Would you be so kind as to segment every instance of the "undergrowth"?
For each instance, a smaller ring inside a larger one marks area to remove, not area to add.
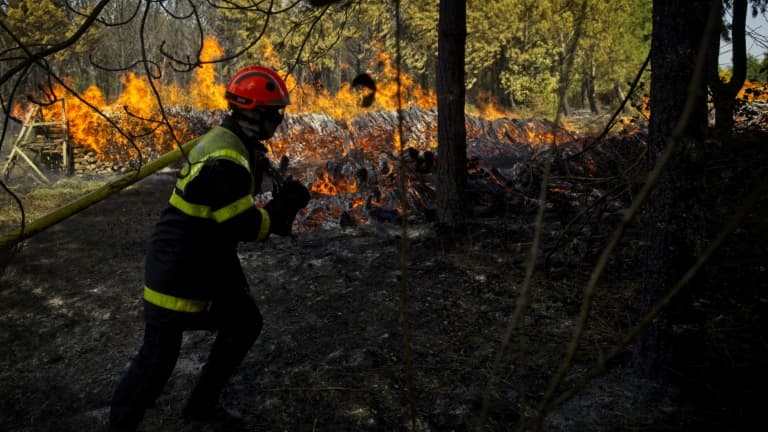
[[[27,224],[85,195],[106,183],[104,179],[90,179],[82,177],[66,177],[56,181],[50,186],[30,182],[10,186],[11,190],[21,202],[22,207],[9,193],[0,193],[0,235],[8,234],[21,229],[22,213],[23,207],[24,222]]]

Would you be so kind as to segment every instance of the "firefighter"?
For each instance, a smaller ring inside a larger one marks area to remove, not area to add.
[[[136,431],[147,407],[152,406],[169,378],[179,356],[183,332],[189,330],[216,330],[217,334],[206,362],[181,414],[187,419],[205,422],[236,421],[240,415],[219,405],[219,395],[262,330],[262,316],[252,297],[237,254],[238,241],[262,241],[271,233],[288,236],[297,212],[308,204],[310,195],[306,187],[289,178],[264,208],[254,205],[253,195],[259,192],[268,161],[262,140],[270,139],[283,119],[285,106],[291,102],[284,82],[273,70],[259,66],[251,66],[238,71],[228,83],[225,96],[231,110],[220,124],[203,135],[187,156],[187,161],[180,171],[167,208],[163,212],[149,240],[145,264],[145,286],[143,290],[145,330],[142,345],[115,390],[111,405],[109,429],[113,431]]]

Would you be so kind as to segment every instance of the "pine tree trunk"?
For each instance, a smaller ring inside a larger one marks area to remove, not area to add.
[[[464,223],[466,205],[464,201],[464,194],[466,183],[466,130],[464,112],[465,97],[464,66],[466,31],[466,0],[440,0],[437,79],[438,133],[438,176],[436,201],[438,222],[442,225],[453,228]]]
[[[747,0],[734,0],[733,5],[732,34],[733,58],[733,72],[729,82],[722,82],[719,76],[719,66],[720,38],[714,38],[710,41],[709,78],[709,83],[712,93],[712,99],[715,110],[715,128],[720,132],[726,135],[730,135],[734,126],[734,114],[736,103],[736,98],[746,79],[747,60],[746,43],[746,30]]]
[[[643,284],[638,300],[639,311],[644,315],[665,294],[688,268],[693,260],[690,234],[695,228],[693,209],[690,202],[691,168],[690,159],[693,149],[702,142],[706,127],[706,80],[702,80],[698,87],[692,88],[691,83],[705,29],[710,0],[693,0],[689,2],[671,2],[667,0],[653,0],[653,13],[651,111],[648,157],[649,168],[655,165],[675,132],[689,97],[696,97],[693,113],[682,134],[683,148],[664,172],[648,201],[645,214],[646,237],[649,245]],[[650,378],[663,377],[668,368],[672,337],[669,319],[671,314],[662,315],[639,339],[635,347],[633,363],[641,374]],[[692,307],[681,299],[675,311],[676,317]]]

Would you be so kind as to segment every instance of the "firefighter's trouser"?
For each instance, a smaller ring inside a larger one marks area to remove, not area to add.
[[[222,303],[213,302],[211,309],[198,313],[166,312],[150,304],[146,305],[148,319],[146,323],[143,344],[114,392],[110,415],[110,431],[135,431],[144,415],[146,408],[153,406],[170,376],[179,356],[183,332],[187,330],[208,329],[218,330],[207,361],[189,398],[188,404],[202,408],[215,406],[221,391],[261,332],[263,322],[258,307],[249,295],[244,295],[240,298]]]

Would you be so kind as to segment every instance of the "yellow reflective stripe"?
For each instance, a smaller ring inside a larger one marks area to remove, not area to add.
[[[180,312],[200,312],[209,308],[209,302],[198,300],[186,299],[168,295],[151,289],[147,285],[144,288],[144,299],[150,303],[163,308]]]
[[[177,181],[176,186],[183,191],[186,187],[187,183],[197,176],[203,165],[202,162],[194,162],[191,167],[191,169],[189,165],[185,164],[182,170],[180,178]]]
[[[169,201],[170,204],[190,216],[215,220],[219,224],[245,211],[254,206],[253,196],[246,196],[226,206],[214,211],[209,206],[191,203],[185,200],[174,190]]]
[[[203,159],[203,161],[213,158],[222,158],[229,159],[233,161],[246,168],[250,167],[249,166],[248,159],[236,150],[228,149],[221,149],[212,152],[206,155]]]
[[[253,196],[248,195],[226,206],[212,212],[212,217],[215,221],[220,223],[229,219],[245,211],[254,206]]]
[[[194,204],[188,202],[178,195],[174,189],[169,202],[172,206],[180,210],[187,215],[195,217],[212,219],[212,212],[209,206]]]
[[[262,220],[261,225],[257,240],[263,240],[269,233],[271,222],[270,216],[267,211],[262,208],[256,208],[261,212]]]
[[[247,158],[235,150],[229,149],[220,149],[207,154],[199,161],[193,163],[190,170],[186,164],[184,167],[181,178],[177,181],[177,186],[183,191],[188,183],[198,175],[205,162],[211,159],[228,159],[242,166],[250,172],[249,165]]]

